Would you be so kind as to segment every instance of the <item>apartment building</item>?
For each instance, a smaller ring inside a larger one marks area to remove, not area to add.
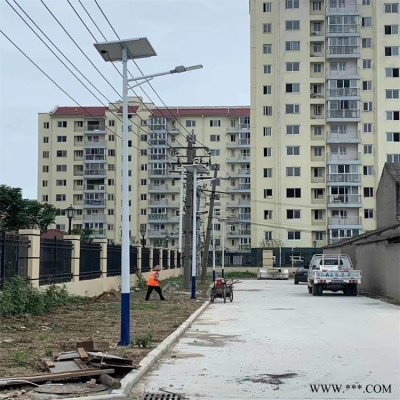
[[[182,156],[186,156],[187,137],[190,133],[196,138],[195,146],[200,148],[195,154],[220,165],[219,172],[220,182],[217,187],[218,201],[215,214],[217,218],[232,218],[225,231],[225,248],[231,251],[250,251],[250,107],[202,107],[158,108],[142,102],[140,98],[129,98],[129,194],[131,241],[138,244],[144,235],[148,245],[167,245],[174,248],[178,247],[179,219],[181,181],[176,162]],[[121,243],[122,185],[122,106],[120,102],[104,107],[57,107],[50,113],[39,114],[39,158],[38,201],[51,203],[62,211],[71,205],[78,211],[73,221],[73,229],[91,228],[95,238],[105,238],[116,243]],[[201,211],[206,210],[212,184],[202,181]],[[68,220],[63,211],[56,219],[56,227],[64,231],[68,230]],[[222,224],[215,218],[216,246],[221,247]],[[200,229],[204,230],[206,226],[205,220]],[[208,216],[202,213],[204,219]]]
[[[400,85],[399,70],[400,62],[399,1],[385,0],[250,0],[251,38],[251,195],[252,247],[258,247],[260,243],[267,241],[286,247],[305,247],[320,246],[376,228],[376,208],[375,195],[380,175],[385,162],[400,163]]]

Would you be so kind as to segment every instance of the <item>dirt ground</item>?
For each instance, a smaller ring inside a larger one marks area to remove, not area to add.
[[[206,297],[206,288],[199,287],[200,293],[197,300],[190,300],[190,293],[181,291],[178,287],[175,291],[168,291],[164,293],[167,301],[161,302],[154,291],[149,302],[144,302],[145,290],[133,291],[131,295],[132,304],[131,309],[131,334],[133,345],[125,348],[118,348],[117,344],[120,336],[120,302],[119,293],[115,292],[104,294],[96,299],[91,299],[87,304],[61,309],[51,315],[19,318],[0,318],[0,378],[34,374],[40,371],[40,359],[65,351],[74,350],[76,342],[92,339],[96,341],[107,341],[110,345],[110,353],[121,356],[131,358],[136,364],[178,327],[197,309],[203,304]],[[150,347],[143,348],[136,346],[135,342],[140,338],[152,338]]]

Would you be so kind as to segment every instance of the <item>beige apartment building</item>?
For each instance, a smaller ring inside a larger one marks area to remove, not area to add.
[[[252,247],[259,247],[260,243],[267,241],[286,247],[305,247],[320,246],[376,228],[376,208],[375,195],[380,175],[385,162],[400,163],[400,84],[399,71],[400,63],[399,0],[250,0],[251,38],[251,205]]]
[[[180,195],[181,181],[176,163],[179,157],[185,163],[188,134],[194,135],[196,140],[195,146],[200,148],[195,154],[220,165],[219,175],[221,179],[217,189],[219,196],[215,212],[215,234],[217,250],[221,248],[222,224],[217,218],[231,218],[231,222],[226,224],[225,247],[228,251],[250,251],[250,107],[200,107],[158,108],[137,98],[129,98],[129,177],[131,242],[137,245],[144,236],[148,245],[167,245],[173,248],[178,247]],[[121,243],[122,185],[122,103],[115,103],[105,107],[56,107],[52,112],[39,114],[39,156],[38,199],[43,202],[50,202],[62,211],[71,205],[78,211],[72,222],[72,229],[91,228],[95,238],[105,238],[116,243]],[[201,211],[206,210],[210,195],[211,183],[202,182]],[[56,220],[56,228],[68,231],[68,219],[63,212]],[[205,231],[207,214],[201,213],[203,220],[200,230]]]

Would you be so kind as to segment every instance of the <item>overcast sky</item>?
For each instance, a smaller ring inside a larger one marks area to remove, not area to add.
[[[183,74],[156,78],[151,82],[166,106],[177,106],[250,105],[249,29],[248,0],[96,0],[121,39],[147,36],[158,56],[136,61],[145,74],[160,72],[171,69],[178,65],[204,64],[204,69]],[[0,184],[23,188],[24,198],[37,199],[38,113],[51,111],[57,105],[72,106],[77,105],[59,89],[20,53],[4,36],[0,34],[1,57],[0,68],[1,96],[0,131]],[[82,106],[101,104],[60,62],[9,6],[7,1],[27,19],[15,3],[16,1],[31,18],[88,79],[96,85],[104,95],[103,102],[119,100],[117,94],[97,72],[39,0],[3,0],[0,4],[1,30]],[[66,0],[43,0],[71,36],[105,76],[116,90],[121,93],[122,79],[110,64],[104,62],[93,46],[95,41]],[[87,9],[107,40],[117,39],[94,0],[69,0],[99,42],[105,41],[82,7],[80,1]],[[161,102],[148,85],[144,85],[147,96],[138,88],[138,94],[160,106]],[[141,75],[133,64],[128,67],[134,76]]]

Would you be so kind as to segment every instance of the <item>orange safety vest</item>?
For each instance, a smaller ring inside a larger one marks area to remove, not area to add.
[[[158,279],[159,275],[158,272],[154,271],[152,272],[151,272],[147,282],[148,287],[149,286],[153,286],[160,287]]]

